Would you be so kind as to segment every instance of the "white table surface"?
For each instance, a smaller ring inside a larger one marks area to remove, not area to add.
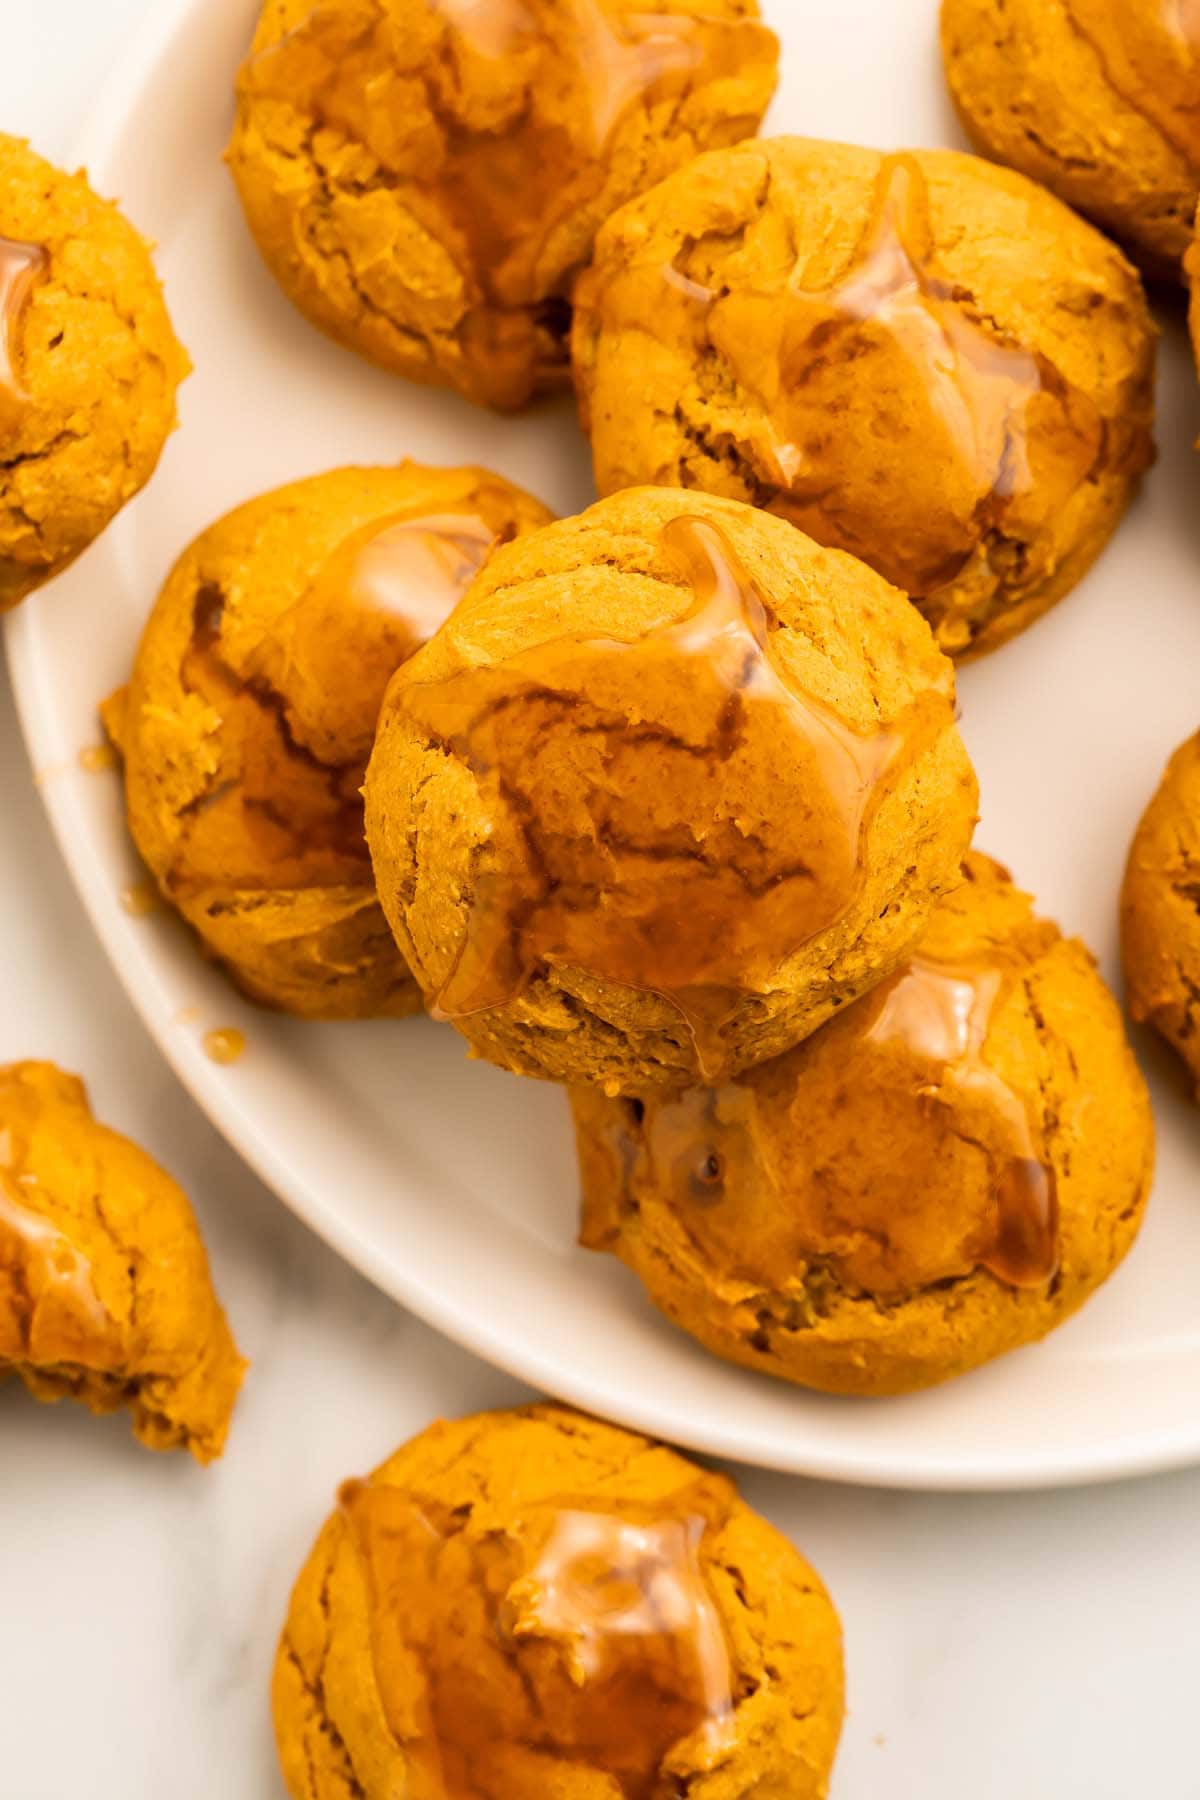
[[[0,675],[0,1060],[46,1055],[86,1075],[101,1114],[161,1157],[193,1195],[236,1330],[253,1363],[225,1461],[209,1471],[140,1450],[121,1421],[32,1404],[14,1383],[0,1388],[0,1800],[282,1800],[266,1703],[271,1654],[291,1580],[341,1476],[366,1469],[428,1420],[518,1398],[517,1387],[408,1317],[341,1265],[239,1165],[161,1063],[99,951],[53,846],[28,771],[5,676]],[[850,1707],[833,1800],[1189,1800],[1200,1795],[1195,1725],[1200,1644],[1200,1472],[1092,1490],[992,1498],[882,1494],[747,1473],[743,1491],[803,1546],[830,1583],[846,1625]],[[0,0],[0,129],[28,134],[47,155],[65,157],[88,97],[147,8],[147,0]]]

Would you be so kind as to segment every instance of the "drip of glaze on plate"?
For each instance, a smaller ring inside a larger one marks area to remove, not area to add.
[[[184,686],[220,714],[220,729],[211,737],[220,761],[202,792],[181,815],[183,834],[168,884],[175,895],[214,883],[279,888],[361,884],[368,861],[360,791],[380,705],[390,677],[444,622],[497,539],[482,515],[471,512],[387,517],[348,535],[317,572],[305,593],[234,667],[222,644],[226,600],[218,587],[206,585],[197,590],[191,639],[183,664]]]
[[[147,877],[135,883],[128,884],[121,890],[120,899],[122,909],[131,917],[140,918],[149,916],[160,909],[163,903],[161,893],[152,878]]]
[[[241,1059],[246,1049],[246,1036],[240,1029],[231,1027],[209,1030],[203,1037],[203,1049],[210,1060],[221,1066],[229,1066]]]
[[[393,702],[428,740],[444,746],[475,772],[490,819],[490,850],[477,867],[456,961],[435,1000],[438,1015],[454,1019],[511,1003],[538,972],[564,966],[663,997],[683,1019],[705,1078],[717,1078],[727,1056],[722,1031],[742,994],[768,991],[784,960],[854,906],[862,889],[865,827],[905,761],[949,718],[950,702],[940,694],[916,704],[894,724],[861,733],[794,682],[777,658],[771,605],[721,529],[700,517],[682,516],[662,528],[662,557],[691,594],[687,611],[634,639],[561,637],[494,665],[467,669],[440,682],[398,681]],[[745,815],[770,763],[773,807],[757,832]],[[666,820],[660,798],[665,782],[678,783],[679,804]]]
[[[434,1800],[474,1800],[479,1793],[552,1791],[560,1766],[587,1766],[614,1783],[623,1800],[658,1800],[672,1790],[662,1764],[674,1746],[701,1733],[714,1755],[728,1738],[735,1700],[731,1654],[705,1571],[706,1538],[729,1516],[729,1489],[719,1478],[705,1477],[656,1506],[607,1511],[594,1502],[530,1508],[511,1532],[472,1532],[468,1508],[437,1519],[396,1488],[352,1482],[342,1492],[342,1512],[366,1575],[375,1677],[385,1716],[410,1753],[414,1790]]]
[[[80,750],[78,757],[79,766],[87,773],[97,774],[108,772],[117,768],[120,760],[116,747],[110,741],[87,746]]]
[[[37,279],[44,273],[49,261],[47,253],[41,246],[0,236],[0,428],[16,416],[27,399],[19,374],[19,333],[24,314]]]

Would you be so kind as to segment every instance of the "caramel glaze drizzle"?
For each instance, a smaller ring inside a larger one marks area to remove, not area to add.
[[[36,1178],[24,1166],[24,1151],[11,1127],[0,1128],[0,1303],[0,1361],[29,1355],[44,1365],[102,1364],[110,1358],[116,1326],[96,1289],[90,1261],[52,1220],[30,1203],[37,1190]],[[18,1341],[8,1346],[6,1322],[15,1320]]]
[[[182,674],[184,687],[221,714],[221,763],[205,790],[183,811],[184,832],[166,885],[176,899],[220,881],[262,886],[267,876],[277,888],[361,882],[368,863],[360,792],[379,706],[391,674],[446,619],[497,538],[484,517],[468,512],[388,518],[351,533],[318,571],[304,596],[278,620],[239,673],[222,652],[224,594],[212,584],[199,587]],[[351,755],[319,753],[299,736],[289,677],[296,662],[327,673],[318,693],[324,711],[340,708],[335,729],[325,733]],[[339,681],[339,658],[352,664],[345,683]]]
[[[1200,0],[1161,0],[1164,21],[1169,32],[1186,46],[1190,54],[1194,56],[1200,49]]]
[[[942,1133],[961,1134],[985,1155],[994,1210],[976,1250],[975,1262],[1015,1288],[1041,1288],[1054,1276],[1058,1261],[1058,1211],[1055,1173],[1036,1111],[985,1060],[986,1041],[998,1004],[1010,990],[1016,973],[1000,952],[987,951],[948,964],[920,954],[826,1030],[838,1033],[840,1091],[853,1095],[881,1089],[904,1094],[926,1114],[930,1157],[936,1157]],[[596,1249],[610,1245],[620,1228],[620,1212],[643,1193],[669,1198],[704,1251],[744,1279],[771,1284],[786,1276],[788,1260],[805,1252],[788,1225],[760,1243],[740,1212],[739,1200],[778,1180],[763,1164],[755,1089],[792,1059],[797,1104],[802,1104],[806,1053],[815,1040],[719,1089],[698,1086],[675,1095],[612,1103],[602,1132],[616,1173],[617,1210],[590,1196],[584,1241]],[[786,1177],[778,1193],[780,1217],[790,1212]],[[843,1223],[874,1230],[876,1221],[849,1217]],[[792,1207],[803,1218],[802,1197],[793,1196]]]
[[[993,1013],[1012,976],[1001,960],[982,953],[974,961],[948,964],[917,955],[888,986],[865,1039],[869,1043],[899,1042],[913,1056],[941,1069],[936,1079],[919,1091],[923,1100],[952,1114],[964,1103],[980,1107],[989,1121],[986,1148],[996,1207],[995,1235],[979,1256],[980,1264],[1014,1287],[1041,1287],[1054,1275],[1058,1256],[1058,1213],[1055,1174],[1031,1108],[983,1058]]]
[[[538,972],[564,966],[663,997],[681,1016],[706,1079],[723,1068],[722,1030],[742,994],[767,991],[784,960],[850,909],[862,888],[864,834],[892,774],[949,719],[950,702],[940,693],[916,702],[894,725],[860,733],[797,685],[776,652],[771,606],[721,530],[706,519],[683,515],[662,528],[662,551],[693,593],[687,613],[635,639],[564,637],[520,653],[501,664],[466,669],[440,682],[399,681],[393,700],[424,736],[466,762],[478,779],[491,815],[490,843],[478,866],[457,958],[435,999],[438,1015],[454,1019],[510,1004]],[[774,795],[769,817],[747,819],[767,786]]]
[[[351,881],[361,874],[366,852],[357,786],[361,772],[325,763],[296,738],[289,723],[287,698],[260,678],[243,678],[225,659],[220,645],[225,602],[220,588],[207,585],[198,590],[194,606],[193,631],[182,669],[185,690],[200,697],[220,715],[222,735],[242,752],[227,765],[239,773],[216,773],[206,790],[179,815],[187,828],[166,885],[173,896],[183,896],[191,885],[206,886],[215,878],[259,884],[269,869],[280,887]],[[246,861],[244,869],[230,862],[230,813],[238,814],[233,843]]]
[[[739,386],[756,399],[756,421],[737,448],[739,471],[751,486],[755,503],[786,517],[824,544],[854,552],[914,598],[927,599],[960,576],[975,555],[1009,539],[1018,547],[1101,468],[1119,460],[1143,467],[1152,455],[1148,434],[1138,425],[1116,434],[1090,399],[1066,380],[1049,359],[1002,332],[938,262],[928,179],[915,156],[897,153],[882,161],[866,226],[850,265],[826,285],[807,286],[796,271],[781,290],[710,287],[674,266],[601,269],[592,283],[589,302],[608,329],[645,325],[669,308],[672,335],[724,358]],[[913,469],[939,469],[939,482],[919,485]]]
[[[503,1788],[503,1767],[514,1756],[527,1787],[541,1764],[548,1787],[556,1764],[586,1765],[615,1779],[625,1800],[665,1800],[675,1790],[662,1766],[673,1746],[702,1732],[714,1753],[728,1741],[735,1702],[734,1677],[725,1631],[704,1571],[705,1538],[729,1516],[728,1489],[718,1478],[700,1477],[694,1485],[654,1507],[606,1510],[592,1501],[530,1508],[513,1531],[470,1535],[462,1512],[438,1518],[399,1489],[354,1481],[341,1492],[342,1513],[366,1576],[375,1677],[385,1715],[409,1757],[414,1790],[430,1800],[475,1800]],[[413,1660],[420,1673],[414,1706]]]
[[[1091,47],[1112,90],[1160,131],[1167,141],[1193,165],[1200,165],[1200,0],[1066,0],[1066,15],[1077,34]]]
[[[1090,476],[1105,448],[1103,425],[1095,406],[1069,387],[1051,362],[971,315],[970,297],[938,267],[927,179],[914,157],[895,154],[882,163],[869,224],[852,268],[826,289],[789,288],[780,373],[786,400],[786,437],[776,450],[787,485],[772,507],[827,542],[837,527],[838,495],[830,493],[824,376],[845,379],[848,362],[883,355],[896,374],[913,422],[932,433],[926,454],[935,455],[939,440],[960,471],[967,500],[961,513],[911,522],[912,542],[900,548],[900,563],[881,571],[910,593],[923,597],[957,577],[989,531],[1002,531],[1009,511],[1041,481],[1063,475],[1068,492]],[[1046,459],[1034,470],[1038,434],[1053,430],[1061,471]],[[877,408],[869,365],[860,376],[864,407]]]
[[[430,0],[430,12],[444,27],[439,43],[425,46],[415,68],[412,49],[382,11],[366,22],[336,7],[318,5],[290,34],[252,56],[242,83],[314,113],[323,125],[361,144],[403,186],[420,221],[437,236],[448,217],[481,294],[498,307],[525,307],[544,299],[544,250],[553,231],[602,187],[609,174],[602,155],[621,121],[636,103],[675,99],[755,57],[775,56],[775,36],[755,20],[703,18],[651,9],[617,14],[600,0],[562,0],[551,9],[533,0]],[[405,90],[421,81],[434,123],[418,140],[406,136],[399,122],[413,109]],[[543,89],[555,97],[565,87],[570,104],[538,105]],[[505,80],[497,86],[496,65],[505,64]],[[478,123],[463,124],[463,111],[478,115]]]
[[[20,327],[35,284],[48,266],[48,254],[41,246],[0,236],[0,426],[4,426],[28,399],[19,376],[19,341]]]

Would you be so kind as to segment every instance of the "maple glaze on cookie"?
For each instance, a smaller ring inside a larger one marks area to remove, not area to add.
[[[1137,1228],[1152,1169],[1153,1136],[1148,1101],[1115,1005],[1082,945],[1064,938],[986,857],[969,855],[963,886],[944,899],[901,969],[795,1049],[728,1082],[615,1100],[582,1088],[572,1090],[583,1181],[583,1239],[591,1248],[612,1250],[637,1270],[656,1304],[718,1354],[807,1385],[864,1394],[898,1392],[946,1379],[1047,1332],[1084,1301],[1125,1253]]]
[[[974,782],[955,730],[952,671],[902,597],[859,563],[815,546],[785,522],[745,507],[664,489],[626,492],[495,553],[446,630],[399,671],[385,702],[366,784],[368,837],[382,905],[430,1006],[453,1021],[481,1054],[517,1072],[629,1088],[723,1077],[795,1042],[843,1002],[891,972],[941,888],[953,879],[974,818]]]

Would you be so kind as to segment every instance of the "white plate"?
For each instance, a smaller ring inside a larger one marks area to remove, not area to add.
[[[151,34],[132,48],[83,146],[93,179],[156,238],[173,314],[197,367],[182,393],[182,424],[152,485],[79,565],[9,620],[8,646],[32,760],[64,853],[111,958],[168,1059],[219,1128],[298,1214],[381,1287],[486,1358],[577,1404],[697,1448],[779,1469],[892,1486],[980,1488],[1071,1483],[1200,1460],[1200,1125],[1153,1048],[1161,1167],[1147,1227],[1131,1259],[1085,1313],[1050,1339],[945,1389],[910,1399],[863,1403],[825,1399],[717,1363],[658,1318],[617,1263],[575,1249],[576,1180],[565,1105],[558,1091],[467,1062],[456,1034],[424,1022],[315,1027],[246,1008],[168,917],[130,918],[118,896],[139,873],[123,830],[117,779],[84,773],[77,753],[97,739],[96,702],[126,675],[139,627],[172,558],[196,531],[233,504],[281,481],[348,461],[478,461],[503,470],[565,513],[590,499],[587,458],[566,402],[510,423],[378,373],[313,332],[278,293],[248,240],[220,154],[230,119],[230,83],[256,10],[252,0],[160,0]],[[1126,843],[1169,749],[1196,727],[1200,634],[1196,381],[1177,320],[1162,345],[1160,463],[1118,540],[1081,590],[1023,639],[961,677],[964,729],[983,781],[982,845],[1005,860],[1052,914],[1089,939],[1113,974],[1116,898]],[[773,127],[889,145],[960,141],[942,91],[935,41],[937,0],[766,0],[785,47]],[[237,1066],[217,1068],[201,1049],[206,1028],[242,1027],[250,1048]]]

